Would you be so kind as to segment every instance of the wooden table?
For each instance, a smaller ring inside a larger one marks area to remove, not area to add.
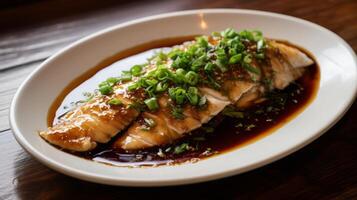
[[[250,172],[228,178],[200,184],[175,187],[151,188],[139,188],[113,187],[86,182],[65,176],[47,168],[34,159],[19,146],[12,135],[8,121],[8,109],[13,95],[19,85],[29,73],[45,59],[66,45],[89,34],[106,27],[136,18],[171,11],[190,9],[224,7],[254,9],[277,12],[303,18],[321,25],[335,32],[347,41],[357,51],[357,0],[351,0],[304,0],[300,1],[292,0],[281,1],[261,0],[254,1],[240,0],[184,0],[150,1],[138,0],[134,1],[114,0],[101,1],[87,0],[72,0],[28,1],[6,1],[0,11],[0,156],[0,199],[48,199],[85,198],[91,197],[97,199],[151,198],[166,199],[176,198],[183,199],[189,198],[208,199],[315,199],[357,199],[357,104],[355,103],[343,118],[331,129],[316,141],[299,151],[277,162]]]

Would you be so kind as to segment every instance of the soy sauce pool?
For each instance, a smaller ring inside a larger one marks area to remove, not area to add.
[[[262,103],[248,109],[239,111],[244,114],[244,118],[232,118],[221,115],[217,116],[201,128],[193,132],[185,138],[167,146],[154,148],[133,152],[111,149],[112,143],[97,145],[99,146],[90,152],[80,153],[71,153],[84,158],[116,166],[151,166],[177,164],[187,162],[195,162],[202,159],[238,148],[253,142],[273,132],[300,113],[313,99],[317,91],[319,80],[319,69],[316,64],[309,67],[304,76],[282,91],[275,91],[269,94],[268,100]],[[160,40],[141,45],[119,53],[99,64],[91,70],[77,79],[68,86],[57,99],[50,110],[48,120],[49,125],[56,124],[59,118],[72,109],[85,98],[82,93],[90,92],[94,90],[100,82],[111,76],[119,75],[120,71],[129,69],[133,65],[143,63],[157,51],[169,51],[167,47],[182,43],[185,41],[191,40],[194,36]],[[299,48],[307,54],[310,55],[306,50]],[[111,141],[115,141],[114,137]]]

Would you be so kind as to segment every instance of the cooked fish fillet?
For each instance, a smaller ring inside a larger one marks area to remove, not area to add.
[[[88,151],[96,147],[98,143],[107,143],[113,137],[127,128],[126,132],[114,142],[114,147],[129,150],[134,150],[168,144],[186,135],[206,123],[223,110],[227,105],[234,104],[243,108],[264,101],[264,93],[274,89],[283,89],[303,74],[306,66],[313,64],[312,60],[300,50],[278,42],[268,40],[265,63],[253,59],[249,69],[245,69],[236,76],[225,73],[225,77],[220,77],[221,87],[219,91],[205,85],[195,85],[198,89],[200,96],[206,98],[206,103],[203,108],[186,104],[181,108],[183,117],[179,119],[172,114],[172,99],[169,98],[166,89],[163,95],[158,96],[159,109],[155,112],[141,112],[131,106],[141,100],[126,94],[129,83],[114,85],[114,94],[97,96],[83,105],[78,107],[61,118],[60,122],[47,130],[39,132],[40,136],[50,143],[54,144],[62,148],[75,151]],[[158,69],[158,62],[150,61],[145,69],[146,75]],[[191,41],[175,47],[184,51],[188,50],[195,42]],[[123,104],[114,106],[107,103],[113,98],[118,99]],[[145,120],[153,121],[155,125],[148,130],[145,126]],[[166,58],[160,62],[170,66],[174,61]],[[262,83],[264,79],[269,79],[273,83],[268,87]],[[220,43],[214,40],[210,42],[213,50]],[[132,81],[139,81],[140,77],[136,76]],[[262,73],[253,73],[257,71]],[[253,49],[245,49],[249,51]]]
[[[102,143],[108,142],[111,138],[124,129],[140,114],[136,109],[127,106],[134,101],[129,98],[120,92],[112,95],[124,104],[119,106],[111,106],[106,102],[113,97],[103,96],[98,96],[83,105],[76,108],[75,110],[71,111],[64,116],[59,123],[45,131],[39,133],[45,140],[62,148],[75,151],[87,151],[97,147],[97,142]]]
[[[271,47],[267,52],[270,59],[272,69],[274,74],[272,79],[275,88],[279,89],[283,89],[287,86],[292,82],[298,78],[301,77],[305,70],[304,67],[312,65],[314,61],[310,59],[307,55],[298,49],[293,47],[291,47],[285,44],[273,41],[270,41],[270,45]]]
[[[306,69],[305,67],[312,65],[315,62],[311,59],[304,53],[298,49],[279,42],[273,41],[269,41],[270,48],[266,51],[270,61],[270,67],[261,68],[265,73],[265,77],[271,80],[272,82],[271,88],[267,88],[260,85],[256,86],[242,96],[235,104],[239,108],[245,108],[265,100],[264,95],[267,91],[267,90],[278,89],[282,90],[286,87],[292,82],[296,80],[301,77]]]
[[[167,107],[168,98],[160,98],[160,111],[153,113],[146,112],[142,113],[141,118],[147,118],[155,121],[156,125],[149,130],[143,129],[143,124],[138,121],[134,122],[124,134],[114,144],[114,148],[119,148],[127,150],[136,150],[156,146],[165,145],[185,136],[187,134],[210,120],[214,116],[223,110],[228,104],[235,104],[239,107],[246,107],[264,100],[263,96],[268,90],[277,89],[283,89],[293,81],[302,76],[305,67],[314,63],[309,57],[299,50],[281,43],[271,41],[267,55],[270,61],[267,66],[259,68],[264,72],[259,75],[254,75],[256,81],[250,81],[246,79],[240,80],[229,80],[225,81],[222,88],[224,92],[219,92],[209,88],[199,88],[200,93],[207,98],[208,105],[206,109],[198,109],[191,106],[186,106],[183,113],[186,117],[182,120],[174,119]],[[269,77],[272,81],[272,86],[268,88],[258,81]],[[258,67],[258,64],[252,66]]]
[[[207,123],[211,118],[223,110],[228,105],[231,103],[228,98],[208,88],[203,88],[199,90],[207,99],[207,108],[200,110],[188,105],[184,108],[183,114],[185,115],[185,119],[177,119],[170,113],[167,97],[161,97],[160,101],[160,109],[157,113],[142,112],[142,117],[154,120],[156,124],[151,130],[143,130],[141,123],[137,121],[132,124],[123,136],[115,142],[114,147],[130,150],[141,149],[164,144],[172,142],[184,136],[184,134],[200,127],[203,123]]]
[[[207,101],[206,109],[199,109],[189,105],[185,106],[183,113],[186,117],[183,119],[175,119],[171,113],[168,104],[168,98],[163,96],[160,100],[160,109],[157,113],[142,112],[142,118],[148,118],[153,120],[157,123],[151,130],[143,130],[141,122],[134,122],[125,133],[125,134],[114,143],[114,147],[129,150],[143,149],[145,148],[167,144],[185,136],[188,133],[202,126],[202,124],[206,123],[216,115],[222,111],[225,107],[240,98],[243,94],[251,89],[256,84],[246,81],[227,81],[224,87],[227,92],[227,96],[221,94],[221,93],[210,88],[204,87],[198,88],[201,94],[206,97]]]

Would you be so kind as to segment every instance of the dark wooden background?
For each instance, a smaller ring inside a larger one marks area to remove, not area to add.
[[[200,199],[357,199],[357,104],[355,103],[340,122],[316,141],[299,151],[277,162],[250,172],[232,177],[200,184],[175,187],[149,188],[138,188],[116,187],[101,185],[78,180],[66,176],[49,169],[34,159],[19,146],[12,135],[8,121],[8,109],[13,95],[22,80],[45,59],[66,45],[78,39],[103,28],[129,20],[149,15],[178,10],[205,8],[239,8],[263,10],[286,14],[302,18],[319,24],[335,32],[347,41],[357,51],[357,0],[351,0],[287,0],[283,1],[259,0],[171,0],[164,1],[124,0],[41,0],[7,0],[0,3],[0,199],[71,199],[79,198],[108,199],[189,199],[193,198]]]

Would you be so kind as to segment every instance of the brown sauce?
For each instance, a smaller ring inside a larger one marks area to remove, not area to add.
[[[308,68],[303,77],[293,83],[284,90],[271,93],[268,100],[260,104],[245,110],[243,119],[237,118],[231,118],[220,115],[217,116],[202,128],[195,131],[189,136],[170,145],[163,147],[158,147],[135,152],[127,152],[123,150],[115,150],[111,148],[111,142],[107,144],[101,144],[92,151],[83,153],[72,153],[79,156],[96,161],[118,166],[148,166],[168,164],[175,164],[185,162],[193,162],[220,153],[226,152],[243,146],[253,142],[273,132],[297,115],[306,108],[316,95],[320,78],[319,67],[315,64]],[[148,57],[150,57],[158,48],[169,47],[183,42],[192,39],[193,35],[189,37],[172,38],[155,41],[134,47],[125,51],[119,53],[105,60],[69,84],[57,98],[51,107],[48,116],[48,125],[53,126],[61,116],[76,106],[76,102],[85,99],[83,92],[91,92],[97,87],[98,83],[109,77],[119,75],[121,70],[129,69],[132,65],[144,63]],[[313,58],[305,49],[298,48]],[[115,137],[111,140],[115,142]]]

